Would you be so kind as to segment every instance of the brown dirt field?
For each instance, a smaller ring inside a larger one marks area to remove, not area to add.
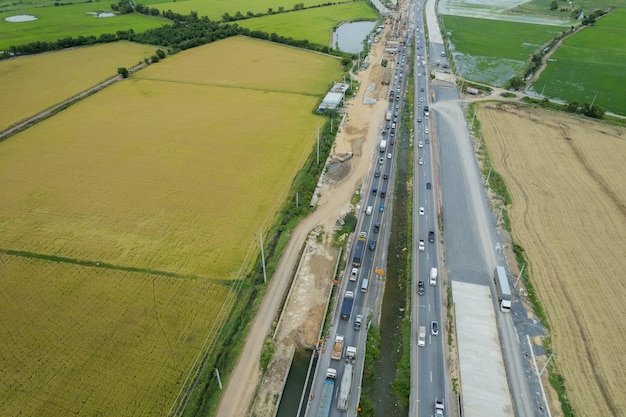
[[[480,106],[478,114],[494,168],[504,176],[513,201],[510,214],[514,239],[523,246],[530,265],[532,279],[547,313],[556,355],[555,360],[565,379],[569,397],[578,416],[626,415],[625,373],[626,307],[621,279],[626,266],[626,130],[586,119],[530,108],[516,104],[490,104]]]

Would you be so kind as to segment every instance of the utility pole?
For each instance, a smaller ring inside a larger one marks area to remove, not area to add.
[[[517,285],[522,276],[523,270],[524,272],[525,264],[524,262],[523,264],[519,274],[518,275],[517,279],[516,277],[515,287],[517,287]]]
[[[296,207],[298,211],[299,209],[299,194],[300,193],[296,192]]]
[[[496,226],[498,225],[501,219],[504,208],[504,205],[502,205],[496,222]]]
[[[268,282],[267,281],[266,270],[264,255],[264,249],[263,245],[262,230],[260,233],[260,234],[261,256],[262,254],[262,267],[263,271],[264,283]]]
[[[487,176],[485,185],[488,186],[489,182],[489,179],[492,171],[492,167],[491,165],[488,173],[488,176]]]
[[[221,391],[223,388],[219,372],[220,371],[216,368],[214,368],[214,372],[217,377],[219,386]]]
[[[318,127],[317,138],[317,153],[316,158],[318,166],[319,165],[320,149],[320,140],[319,136],[320,132],[320,130]]]
[[[539,376],[540,378],[543,372],[544,372],[553,356],[555,356],[555,354],[553,351],[549,356],[541,371],[539,372]]]

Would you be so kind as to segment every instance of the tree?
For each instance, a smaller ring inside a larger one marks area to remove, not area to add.
[[[520,90],[524,88],[526,84],[522,77],[514,77],[509,80],[509,86],[515,90]]]
[[[160,58],[158,59],[164,59],[166,56],[165,52],[161,49],[157,49],[156,51],[156,55]]]
[[[557,0],[553,0],[551,3],[550,8],[550,10],[555,11],[553,10],[557,10],[559,6],[558,7],[558,3]]]
[[[124,67],[120,67],[117,69],[117,73],[123,77],[123,78],[127,78],[129,74],[128,69]]]

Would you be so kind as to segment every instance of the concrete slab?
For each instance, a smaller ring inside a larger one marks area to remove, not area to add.
[[[458,344],[460,371],[461,403],[463,417],[483,417],[489,415],[501,417],[514,417],[514,412],[503,360],[490,288],[486,286],[456,281],[452,281],[452,293],[455,310],[455,315]]]

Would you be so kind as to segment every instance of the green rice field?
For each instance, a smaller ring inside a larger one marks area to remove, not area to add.
[[[458,73],[463,77],[496,85],[501,85],[523,67],[526,61],[534,52],[551,39],[560,34],[565,28],[554,26],[541,25],[444,15],[445,30],[450,33],[450,42]]]
[[[166,21],[158,17],[153,17],[136,14],[128,14],[99,18],[88,13],[111,12],[110,3],[96,2],[53,7],[46,7],[23,9],[0,13],[0,50],[5,50],[10,47],[40,41],[55,41],[62,38],[93,35],[97,37],[102,34],[132,29],[136,32],[142,32],[148,29],[162,26]],[[38,20],[23,22],[7,22],[4,18],[23,14],[35,16]]]
[[[238,11],[245,15],[250,11],[254,14],[261,13],[267,13],[270,8],[277,13],[282,6],[286,10],[292,10],[295,3],[303,3],[305,7],[309,7],[327,3],[325,0],[292,0],[288,2],[281,0],[228,0],[227,2],[222,0],[187,0],[181,1],[165,2],[158,0],[145,0],[139,2],[164,11],[171,10],[176,13],[187,14],[193,11],[197,12],[199,16],[207,16],[213,20],[221,20],[223,14],[226,13],[233,15]]]
[[[625,115],[626,111],[626,59],[626,9],[616,9],[613,13],[598,20],[595,26],[585,28],[564,41],[551,57],[539,80],[532,85],[532,90],[543,94],[548,97],[571,101],[593,103],[602,107],[609,111]]]
[[[376,11],[364,2],[348,3],[293,12],[243,20],[237,22],[240,26],[255,30],[264,31],[270,33],[276,33],[282,36],[291,37],[295,39],[306,40],[313,43],[324,45],[330,45],[333,28],[346,21],[361,20],[375,20],[379,17]]]

